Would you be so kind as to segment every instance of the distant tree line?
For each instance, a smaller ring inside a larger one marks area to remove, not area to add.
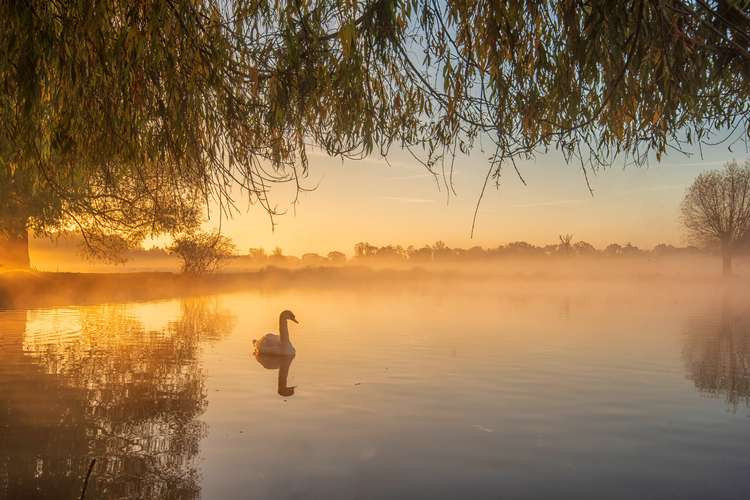
[[[573,242],[573,235],[568,234],[559,236],[559,243],[537,246],[524,241],[519,241],[488,248],[477,246],[469,248],[451,248],[441,241],[419,247],[395,245],[376,246],[367,242],[360,242],[355,245],[351,260],[343,252],[333,251],[324,256],[316,253],[306,253],[299,257],[283,255],[281,249],[277,248],[269,255],[261,248],[250,249],[247,256],[235,256],[234,259],[247,259],[258,264],[274,265],[287,264],[317,265],[380,261],[385,262],[408,262],[412,263],[445,262],[461,262],[508,257],[591,257],[595,256],[608,257],[662,257],[706,254],[711,252],[694,246],[678,247],[667,244],[660,244],[649,250],[639,248],[631,243],[621,244],[613,243],[602,249],[598,249],[586,241]]]
[[[196,233],[182,236],[167,248],[155,247],[129,250],[126,256],[129,261],[157,260],[179,258],[182,262],[183,271],[197,274],[213,271],[224,265],[227,269],[258,268],[269,266],[288,267],[335,266],[351,264],[396,263],[419,265],[434,263],[465,263],[510,258],[530,258],[539,259],[562,258],[657,258],[722,254],[721,246],[693,246],[679,247],[662,243],[650,249],[639,248],[631,243],[619,244],[615,242],[600,249],[583,240],[575,241],[573,234],[563,234],[558,237],[558,242],[544,245],[536,245],[523,241],[517,241],[492,247],[450,248],[443,240],[419,247],[395,245],[376,246],[368,242],[360,242],[354,245],[351,257],[340,251],[331,251],[323,255],[316,253],[305,253],[300,256],[286,255],[279,246],[268,252],[262,248],[249,248],[246,254],[238,253],[232,241],[224,235]],[[47,251],[72,251],[80,245],[80,235],[68,233],[57,240],[59,246],[55,247],[46,239],[38,241]],[[750,240],[737,245],[737,254],[750,253]]]
[[[230,239],[222,235],[221,246],[226,248],[222,253],[225,259],[265,265],[310,265],[343,264],[349,262],[362,262],[378,260],[420,262],[443,261],[463,261],[505,257],[540,257],[573,256],[587,257],[594,256],[612,257],[708,255],[718,253],[721,249],[709,246],[700,248],[696,246],[679,247],[662,243],[650,249],[639,248],[631,243],[619,244],[615,242],[600,249],[583,240],[575,241],[573,234],[563,234],[558,237],[558,242],[544,245],[536,245],[523,241],[517,241],[492,247],[475,246],[468,248],[451,248],[444,242],[439,240],[432,244],[426,244],[420,247],[396,245],[377,246],[367,242],[360,242],[354,245],[351,258],[341,251],[331,251],[325,254],[305,253],[300,256],[286,255],[279,246],[268,251],[260,247],[248,249],[246,254],[237,253]],[[155,246],[147,249],[139,248],[128,251],[126,257],[130,260],[179,256],[174,245],[166,248]],[[57,239],[58,246],[46,239],[39,239],[38,244],[48,251],[80,248],[80,235],[70,232]],[[750,240],[739,248],[750,252]],[[216,234],[206,236],[212,243],[216,238]],[[184,245],[187,238],[183,236],[181,241]]]

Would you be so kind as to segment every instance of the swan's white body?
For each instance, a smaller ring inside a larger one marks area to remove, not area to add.
[[[259,354],[282,356],[289,356],[294,355],[296,351],[292,344],[288,340],[285,344],[279,335],[269,333],[257,340],[254,340],[255,352]]]
[[[256,354],[276,356],[294,356],[296,352],[289,339],[289,335],[287,321],[290,320],[296,323],[296,319],[291,311],[286,310],[281,313],[279,320],[279,329],[280,335],[269,333],[258,339],[253,341]]]

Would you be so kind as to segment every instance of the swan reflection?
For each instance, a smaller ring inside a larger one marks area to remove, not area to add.
[[[254,356],[260,365],[269,370],[278,370],[278,380],[277,391],[280,396],[288,397],[294,395],[295,389],[296,386],[288,387],[287,382],[290,367],[294,359],[294,356],[278,356],[255,353]]]

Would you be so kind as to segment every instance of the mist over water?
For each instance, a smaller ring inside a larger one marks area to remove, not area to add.
[[[2,311],[0,324],[0,498],[77,498],[90,458],[98,459],[89,486],[90,498],[456,498],[470,491],[474,498],[634,498],[746,498],[750,493],[746,444],[750,423],[750,312],[744,287],[707,283],[616,281],[587,283],[497,282],[417,280],[368,286],[311,286],[277,288],[148,302]],[[286,367],[269,365],[252,357],[252,339],[277,330],[278,313],[291,308],[302,325],[289,325],[297,355]]]

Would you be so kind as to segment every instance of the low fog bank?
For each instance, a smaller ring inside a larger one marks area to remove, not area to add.
[[[26,271],[0,273],[0,307],[5,308],[150,300],[165,298],[211,294],[251,289],[285,289],[348,290],[359,295],[376,289],[389,294],[389,290],[437,287],[447,295],[473,289],[491,292],[502,289],[527,293],[608,293],[615,289],[638,293],[646,292],[671,293],[689,289],[693,293],[712,293],[716,290],[736,289],[740,295],[750,295],[750,257],[736,258],[733,275],[727,278],[721,276],[721,260],[711,255],[655,258],[636,257],[630,258],[578,257],[538,259],[532,258],[510,258],[492,262],[452,263],[435,263],[419,266],[401,266],[385,262],[373,262],[369,265],[349,264],[334,266],[287,268],[269,266],[253,271],[232,270],[229,266],[216,274],[192,275],[170,272],[77,273]]]
[[[355,244],[353,258],[339,252],[331,252],[325,256],[306,254],[300,257],[286,256],[279,248],[269,255],[259,249],[252,249],[245,255],[233,255],[223,260],[217,272],[194,275],[180,273],[182,261],[162,248],[140,249],[129,252],[125,264],[116,264],[85,259],[76,239],[34,240],[31,245],[32,272],[0,272],[0,306],[7,308],[90,303],[134,301],[229,292],[236,290],[300,288],[320,290],[333,289],[362,293],[363,289],[388,292],[396,288],[415,289],[437,286],[442,294],[465,293],[473,288],[491,293],[508,291],[561,294],[569,293],[596,294],[620,290],[627,294],[651,292],[674,294],[682,288],[701,294],[729,288],[738,290],[738,295],[746,297],[745,284],[750,282],[750,255],[740,254],[734,258],[732,276],[723,277],[721,256],[709,251],[660,245],[651,250],[642,250],[630,245],[611,245],[600,251],[583,242],[571,243],[572,237],[561,237],[561,243],[540,247],[518,242],[493,248],[451,249],[440,242],[420,248],[378,247],[364,243]]]
[[[161,248],[143,249],[138,249],[127,252],[124,256],[125,262],[110,262],[93,258],[84,251],[82,240],[78,234],[64,234],[55,239],[40,237],[31,238],[29,242],[29,253],[32,269],[36,271],[48,272],[105,273],[161,272],[159,271],[176,272],[180,270],[180,262],[178,258],[170,254]]]

